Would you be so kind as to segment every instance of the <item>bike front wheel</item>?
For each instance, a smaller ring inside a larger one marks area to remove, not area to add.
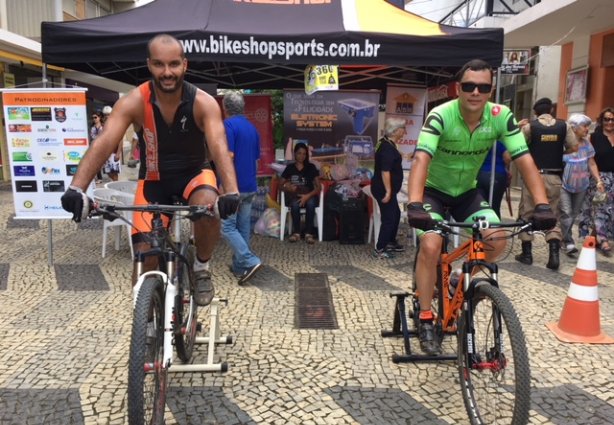
[[[168,386],[168,371],[163,363],[164,315],[164,305],[163,298],[164,284],[160,276],[150,276],[144,280],[138,294],[134,310],[132,331],[130,347],[128,386],[128,417],[130,425],[153,424],[163,424],[165,407],[166,393]]]
[[[468,308],[464,310],[459,326],[458,341],[458,366],[464,402],[471,424],[527,424],[530,407],[530,369],[525,339],[520,323],[511,302],[501,290],[485,280],[477,282],[471,299],[467,300]]]
[[[183,363],[188,362],[191,358],[198,329],[197,316],[197,305],[193,296],[193,264],[195,256],[195,249],[194,244],[190,243],[182,246],[181,253],[188,261],[187,263],[182,261],[177,261],[176,276],[177,294],[175,302],[176,325],[175,332],[175,347],[179,358]]]

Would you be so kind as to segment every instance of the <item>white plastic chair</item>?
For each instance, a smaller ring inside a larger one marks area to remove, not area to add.
[[[119,206],[126,205],[134,205],[134,195],[107,188],[98,188],[93,190],[94,200],[103,205],[115,205]],[[112,221],[104,220],[103,227],[102,256],[104,258],[106,254],[107,234],[107,230],[110,228],[115,227],[115,249],[116,251],[120,249],[121,228],[125,228],[127,233],[127,237],[132,257],[134,257],[134,252],[131,237],[131,226],[122,220],[117,219]],[[132,212],[126,211],[120,214],[129,221],[132,221]]]
[[[136,192],[137,186],[137,181],[125,180],[118,181],[114,181],[108,182],[103,186],[106,188],[115,190],[121,192],[133,194]]]
[[[381,214],[379,206],[376,199],[372,196],[370,184],[362,188],[363,192],[368,195],[371,199],[372,203],[372,213],[370,217],[369,222],[368,238],[367,242],[370,243],[373,234],[374,247],[376,247],[378,239],[381,226]],[[413,246],[417,246],[417,239],[416,230],[412,227],[412,240]],[[401,210],[402,218],[406,213],[403,207]],[[399,200],[400,203],[404,200]]]
[[[288,221],[289,234],[292,234],[292,220],[287,220],[287,216],[290,214],[290,208],[285,205],[285,194],[282,189],[280,203],[281,207],[280,220],[280,240],[283,241],[285,232],[286,221]],[[319,206],[315,208],[315,218],[318,230],[318,239],[321,243],[323,240],[323,227],[324,205],[324,188],[321,188],[319,199]],[[301,207],[300,213],[305,215],[306,209]]]
[[[378,239],[381,226],[381,214],[380,210],[379,205],[376,200],[373,196],[371,192],[371,186],[367,185],[362,188],[362,190],[366,195],[370,197],[372,205],[372,213],[369,218],[369,224],[367,244],[371,242],[373,235],[374,247],[376,247]]]

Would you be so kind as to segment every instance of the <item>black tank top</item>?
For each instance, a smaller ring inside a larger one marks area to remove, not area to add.
[[[563,162],[562,160],[567,129],[565,122],[557,119],[553,126],[546,126],[542,124],[537,120],[532,121],[530,125],[531,131],[531,142],[528,146],[531,154],[535,162],[538,169],[563,170]]]
[[[183,82],[182,98],[172,123],[169,127],[164,120],[158,107],[155,102],[155,93],[153,89],[152,82],[148,82],[150,90],[150,100],[144,98],[144,102],[151,102],[156,126],[158,157],[158,165],[161,179],[167,179],[175,176],[195,173],[202,169],[207,167],[206,139],[204,134],[196,125],[193,114],[194,101],[196,96],[197,88],[188,82]],[[144,179],[147,171],[146,150],[143,135],[143,130],[138,131],[140,154],[140,160],[139,179]]]

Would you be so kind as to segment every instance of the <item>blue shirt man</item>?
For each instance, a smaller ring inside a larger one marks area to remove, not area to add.
[[[253,124],[244,116],[244,98],[240,92],[230,92],[223,97],[223,107],[226,118],[224,122],[228,147],[234,163],[241,202],[237,213],[222,221],[222,235],[231,247],[233,254],[231,270],[239,279],[238,283],[241,285],[251,279],[262,266],[261,260],[251,250],[250,246],[252,202],[256,194],[257,188],[256,174],[257,170],[257,161],[260,157],[260,139],[257,131]]]

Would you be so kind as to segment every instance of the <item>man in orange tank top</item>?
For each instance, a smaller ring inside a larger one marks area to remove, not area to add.
[[[109,155],[116,150],[131,123],[139,135],[139,148],[145,152],[139,171],[139,182],[135,200],[136,204],[149,203],[169,204],[177,197],[182,198],[191,205],[212,205],[217,201],[220,217],[224,219],[236,212],[239,202],[239,195],[234,167],[229,155],[220,108],[214,98],[203,91],[184,81],[188,63],[179,40],[167,34],[160,34],[149,41],[147,65],[153,79],[134,89],[117,101],[105,125],[105,130],[84,156],[69,188],[62,198],[62,207],[73,214],[73,220],[79,222],[89,214],[89,200],[83,192]],[[194,222],[194,231],[197,254],[194,267],[197,285],[195,299],[199,305],[209,305],[214,295],[214,289],[209,268],[209,261],[220,235],[220,221],[206,216]],[[149,221],[140,218],[134,221],[137,228],[133,233],[133,242],[136,252],[149,248],[141,233],[146,231]],[[206,150],[210,153],[224,188],[223,194],[218,196],[216,177],[208,165]],[[156,258],[149,257],[145,265],[146,270],[156,269]]]

